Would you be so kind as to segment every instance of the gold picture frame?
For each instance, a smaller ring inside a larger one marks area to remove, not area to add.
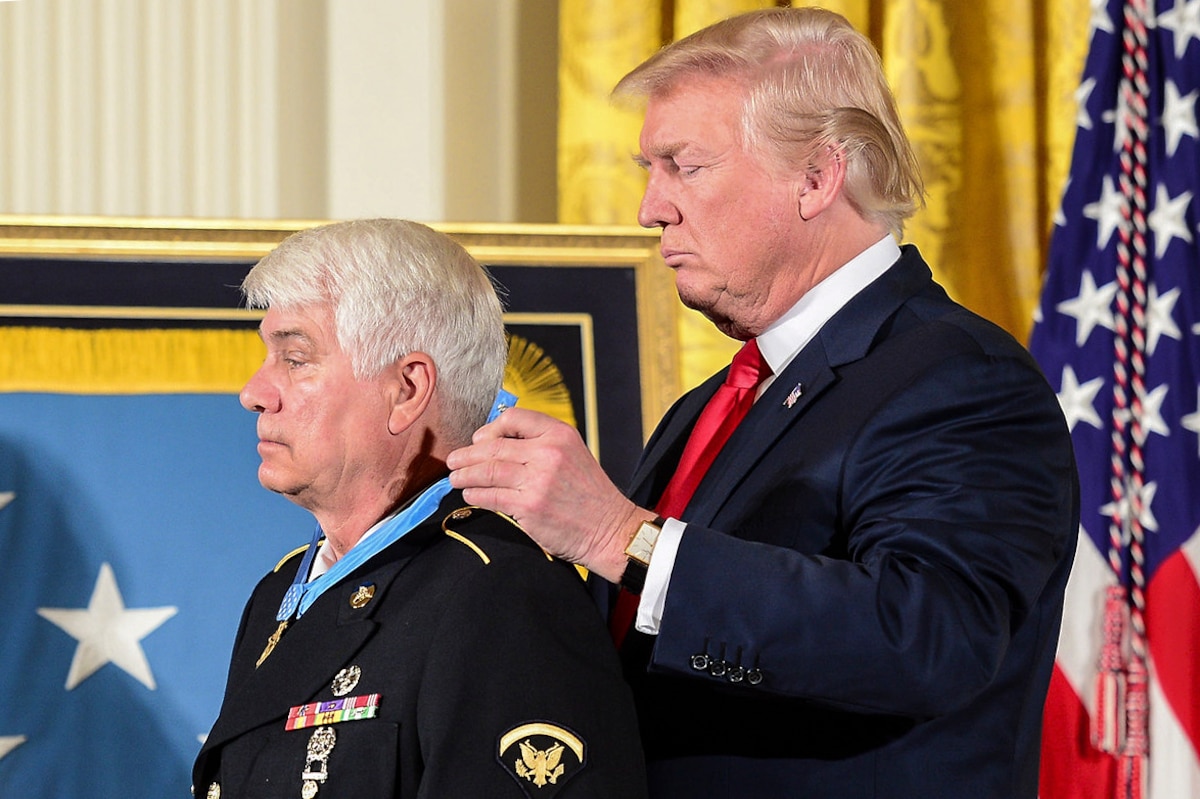
[[[580,399],[579,427],[592,450],[620,485],[627,477],[644,441],[680,391],[673,279],[659,257],[657,233],[636,228],[513,224],[431,224],[459,242],[507,288],[506,325],[558,327],[579,340],[582,358],[573,370]],[[0,216],[0,268],[9,274],[0,280],[0,317],[8,324],[44,324],[53,319],[129,320],[218,323],[258,319],[254,313],[227,303],[186,304],[55,302],[54,291],[27,292],[31,276],[52,264],[81,263],[99,267],[113,263],[168,264],[199,269],[215,265],[248,267],[293,232],[324,223],[320,220],[267,221],[84,217]],[[633,384],[636,406],[630,409],[628,393]],[[640,424],[629,425],[632,416],[640,416]],[[42,282],[55,282],[54,276],[44,275]]]

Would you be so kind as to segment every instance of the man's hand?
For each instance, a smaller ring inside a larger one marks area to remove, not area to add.
[[[467,502],[512,516],[545,551],[570,562],[578,563],[610,582],[618,582],[627,562],[623,550],[641,521],[654,518],[654,513],[637,507],[609,480],[575,429],[544,414],[513,407],[474,433],[472,445],[451,452],[447,458],[452,486],[462,489]]]

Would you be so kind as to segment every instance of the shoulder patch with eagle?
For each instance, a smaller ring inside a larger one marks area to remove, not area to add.
[[[561,726],[543,721],[535,721],[521,724],[501,736],[498,743],[497,761],[517,782],[529,799],[543,799],[555,796],[568,781],[582,770],[586,763],[585,744],[577,735]]]

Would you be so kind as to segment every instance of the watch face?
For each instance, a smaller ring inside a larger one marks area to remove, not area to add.
[[[632,540],[626,549],[626,555],[644,564],[648,564],[661,529],[645,521],[640,527]]]
[[[651,549],[644,541],[634,540],[626,550],[627,555],[647,565],[651,554]]]

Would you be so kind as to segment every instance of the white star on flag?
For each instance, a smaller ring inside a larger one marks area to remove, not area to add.
[[[1193,240],[1184,217],[1193,195],[1189,190],[1171,199],[1166,186],[1161,183],[1157,185],[1155,208],[1147,217],[1147,223],[1154,232],[1156,256],[1161,259],[1170,245],[1172,238],[1180,238],[1189,243]]]
[[[1114,322],[1111,307],[1118,288],[1115,281],[1098,288],[1091,273],[1085,270],[1081,276],[1079,294],[1074,298],[1056,304],[1056,310],[1064,314],[1074,317],[1077,321],[1076,344],[1081,347],[1085,344],[1094,327],[1099,325],[1109,330],[1114,330]]]
[[[1100,199],[1083,207],[1083,216],[1097,221],[1097,248],[1103,250],[1107,245],[1112,235],[1122,224],[1124,207],[1121,193],[1117,190],[1111,177],[1105,176],[1102,182]]]
[[[1107,12],[1107,0],[1090,0],[1089,38],[1094,31],[1099,30],[1111,33],[1113,32],[1113,23]]]
[[[1111,110],[1101,113],[1101,120],[1114,126],[1114,142],[1113,153],[1123,152],[1132,142],[1131,132],[1129,128],[1129,100],[1124,93],[1118,95],[1115,107]]]
[[[0,736],[0,761],[13,750],[22,744],[26,741],[26,736],[20,735],[14,736]]]
[[[2,509],[12,501],[15,497],[15,492],[8,491],[10,492],[0,492],[0,509]]]
[[[1144,434],[1157,433],[1163,436],[1170,436],[1170,430],[1162,415],[1161,409],[1167,393],[1170,387],[1168,383],[1159,386],[1145,396],[1142,400],[1139,416]],[[1129,408],[1114,410],[1114,417],[1128,424],[1132,424],[1132,412]]]
[[[1172,31],[1174,39],[1175,54],[1176,58],[1183,58],[1191,38],[1200,38],[1200,0],[1190,0],[1186,2],[1179,2],[1171,9],[1159,15],[1157,21],[1159,27]]]
[[[1117,502],[1108,502],[1100,508],[1101,515],[1111,517],[1121,525],[1123,538],[1127,541],[1130,534],[1129,526],[1134,517],[1133,508],[1133,495],[1137,494],[1142,511],[1136,516],[1143,529],[1153,532],[1158,531],[1158,523],[1152,511],[1152,506],[1157,490],[1157,482],[1152,481],[1143,485],[1140,492],[1134,491],[1132,485],[1128,487],[1123,497]]]
[[[1093,123],[1087,108],[1088,99],[1095,88],[1096,82],[1094,78],[1082,82],[1074,94],[1075,99],[1077,103],[1077,113],[1076,122],[1077,126],[1088,130],[1092,129]]]
[[[108,563],[102,563],[87,609],[39,608],[37,613],[62,629],[79,642],[72,660],[65,687],[69,692],[107,663],[112,662],[153,691],[156,685],[140,641],[177,613],[177,608],[172,606],[140,609],[126,609],[112,569]]]
[[[1057,395],[1070,431],[1081,420],[1098,429],[1102,427],[1102,422],[1094,407],[1095,398],[1105,383],[1104,377],[1099,377],[1082,384],[1078,382],[1074,369],[1069,364],[1064,366],[1062,375],[1061,390]]]
[[[1182,340],[1182,333],[1173,318],[1174,307],[1180,295],[1179,287],[1170,290],[1159,296],[1157,284],[1151,283],[1149,290],[1147,325],[1147,351],[1149,355],[1153,355],[1160,339],[1164,335],[1176,340]]]
[[[1174,81],[1168,80],[1165,84],[1165,103],[1161,121],[1167,135],[1167,154],[1174,156],[1182,136],[1188,135],[1194,138],[1200,138],[1200,129],[1198,129],[1195,106],[1200,94],[1200,90],[1194,90],[1185,96],[1181,95]]]

